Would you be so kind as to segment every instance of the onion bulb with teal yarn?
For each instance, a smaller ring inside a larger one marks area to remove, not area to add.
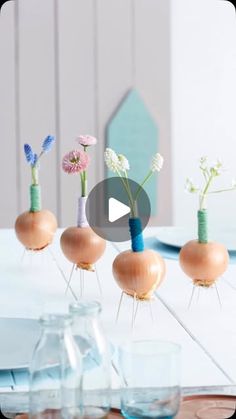
[[[190,277],[195,285],[205,287],[207,288],[213,285],[216,281],[227,269],[229,261],[229,255],[226,247],[222,244],[208,240],[207,217],[207,210],[198,210],[198,240],[192,240],[186,243],[182,248],[179,255],[179,259],[180,265],[185,274]]]
[[[49,245],[52,241],[57,227],[57,221],[53,213],[47,210],[42,210],[35,212],[27,211],[18,216],[15,223],[15,230],[18,240],[23,244],[26,249],[31,250],[38,251],[43,249]]]

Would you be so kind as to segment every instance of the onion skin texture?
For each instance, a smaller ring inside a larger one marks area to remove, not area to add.
[[[103,254],[105,250],[106,246],[106,241],[99,236],[89,227],[68,227],[63,233],[60,240],[61,248],[64,254],[68,260],[74,264],[79,268],[93,271],[93,264],[97,262]]]
[[[148,300],[151,298],[154,291],[161,283],[164,278],[165,272],[165,263],[162,257],[157,253],[149,249],[139,252],[134,252],[130,250],[120,253],[115,259],[113,263],[113,275],[118,285],[122,290],[123,292],[140,300]]]
[[[47,210],[39,210],[41,211],[33,212],[27,211],[18,216],[15,223],[15,229],[16,235],[19,241],[24,245],[26,249],[31,250],[38,251],[43,249],[49,245],[53,241],[54,234],[57,228],[57,221],[53,213]]]
[[[208,287],[215,283],[215,282],[226,270],[228,266],[229,261],[229,257],[228,252],[224,245],[216,242],[201,243],[196,240],[192,240],[185,244],[181,249],[179,257],[180,265],[184,272],[191,278],[192,278],[195,285]]]

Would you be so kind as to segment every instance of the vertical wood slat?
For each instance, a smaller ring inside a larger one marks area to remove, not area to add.
[[[97,106],[98,128],[99,148],[97,156],[98,163],[97,168],[97,181],[103,179],[105,175],[103,162],[104,160],[103,153],[105,145],[105,131],[107,123],[124,97],[132,86],[132,0],[104,0],[102,1],[97,1],[97,48]]]
[[[171,223],[171,198],[172,193],[171,190],[171,127],[170,104],[171,99],[170,90],[170,0],[135,0],[134,5],[134,9],[135,19],[134,37],[135,81],[135,86],[141,95],[157,124],[159,133],[158,151],[164,156],[165,162],[162,170],[158,176],[157,210],[158,215],[153,221],[163,225],[167,225]]]
[[[55,74],[54,61],[54,0],[19,0],[18,4],[19,10],[19,95],[20,117],[20,157],[19,155],[21,174],[21,211],[26,211],[29,207],[29,186],[31,181],[30,176],[30,168],[26,162],[23,152],[23,144],[28,141],[36,152],[40,151],[42,140],[49,134],[55,135],[55,85],[54,78]],[[56,144],[48,155],[43,156],[40,165],[40,182],[42,189],[42,206],[52,211],[56,214],[57,210],[56,188],[57,186],[56,178],[57,174],[56,159]]]
[[[94,0],[70,0],[69,5],[67,0],[58,0],[59,71],[60,125],[60,146],[61,158],[66,152],[79,147],[75,139],[80,134],[91,134],[95,135],[95,85],[94,40],[95,36],[93,22],[94,4]],[[80,180],[79,175],[70,175],[63,173],[60,166],[58,169],[58,175],[60,179],[61,189],[62,226],[75,225],[76,221],[77,199],[80,193]],[[97,145],[89,150],[92,159],[89,171],[89,188],[96,183],[96,165],[99,164],[96,156]]]
[[[0,227],[12,227],[16,218],[18,209],[18,204],[17,200],[18,196],[17,185],[17,164],[18,158],[16,154],[17,147],[16,140],[16,120],[15,97],[15,8],[14,2],[8,2],[1,8],[0,21],[0,48],[1,66],[0,89],[0,139],[1,143],[0,162],[0,189],[1,193],[0,208]]]

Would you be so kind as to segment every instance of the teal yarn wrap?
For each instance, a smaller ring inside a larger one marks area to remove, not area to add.
[[[208,241],[208,225],[207,214],[207,210],[199,210],[198,213],[198,241],[201,243],[207,243]]]
[[[131,241],[132,251],[135,252],[140,252],[144,250],[144,244],[142,230],[142,224],[140,218],[130,218],[129,221],[129,228],[131,237]]]
[[[41,189],[39,185],[31,185],[30,188],[30,212],[37,212],[41,210]]]

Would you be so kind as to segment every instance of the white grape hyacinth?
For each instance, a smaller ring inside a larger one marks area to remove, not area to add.
[[[118,157],[114,150],[113,150],[110,148],[106,148],[105,153],[104,151],[104,156],[105,162],[107,166],[111,171],[116,173],[120,168],[120,162]]]
[[[153,156],[151,166],[151,171],[154,172],[158,171],[159,172],[162,168],[164,161],[164,159],[161,154],[157,153]]]
[[[127,158],[124,155],[120,154],[118,155],[119,163],[120,171],[124,172],[129,170],[130,168],[129,162]]]

